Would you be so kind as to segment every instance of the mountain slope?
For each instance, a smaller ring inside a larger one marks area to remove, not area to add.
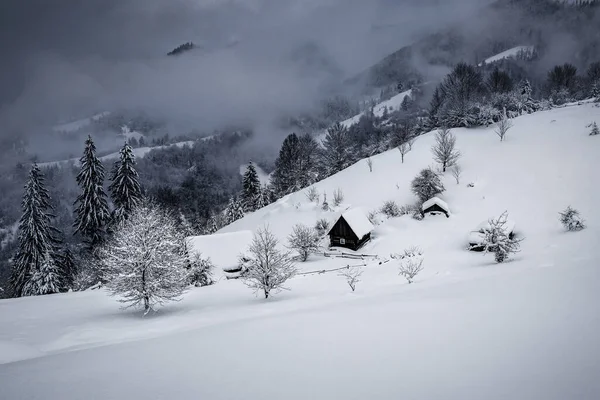
[[[600,328],[600,253],[597,248],[600,238],[599,192],[596,175],[600,138],[588,136],[590,122],[600,120],[600,108],[590,103],[518,117],[502,144],[491,128],[454,130],[462,154],[463,179],[458,186],[447,173],[445,198],[453,215],[416,221],[407,216],[388,220],[376,227],[373,240],[359,252],[377,255],[378,259],[357,260],[313,255],[298,267],[306,272],[360,265],[364,273],[354,294],[336,272],[298,276],[287,283],[289,289],[269,299],[255,298],[240,280],[222,280],[209,287],[192,289],[182,300],[144,318],[131,311],[119,312],[117,303],[102,290],[0,301],[0,368],[0,386],[10,399],[49,397],[78,400],[92,393],[99,398],[164,398],[175,394],[178,399],[284,398],[295,399],[367,398],[450,399],[480,398],[591,399],[600,397],[597,333]],[[346,198],[339,210],[358,206],[370,211],[388,199],[403,204],[415,201],[408,184],[417,172],[431,163],[432,132],[419,138],[403,164],[396,150],[373,157],[373,173],[364,160],[315,185],[331,201],[333,189],[342,188]],[[299,191],[224,228],[222,232],[253,230],[267,224],[283,243],[295,223],[313,224],[317,218],[335,219],[337,213],[320,210]],[[467,233],[479,223],[506,210],[523,238],[522,251],[506,264],[494,264],[492,256],[465,251]],[[397,265],[388,256],[413,244],[423,247],[426,267],[411,286],[398,276]],[[577,233],[564,233],[556,214],[570,204],[580,210],[589,228]]]

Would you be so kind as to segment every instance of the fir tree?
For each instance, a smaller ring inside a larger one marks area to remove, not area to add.
[[[592,131],[591,129],[590,136],[600,135],[600,132],[599,128],[596,122],[593,122],[592,127]]]
[[[272,180],[275,191],[278,196],[283,196],[293,192],[293,189],[295,185],[295,169],[297,168],[300,155],[300,146],[298,137],[294,132],[286,137],[280,150],[279,155],[275,162],[275,169]]]
[[[348,167],[351,163],[351,146],[347,128],[339,123],[337,123],[329,128],[323,143],[324,151],[323,149],[322,162],[324,171],[327,176],[330,176]]]
[[[19,234],[18,239],[19,247],[12,270],[11,283],[13,294],[17,297],[23,296],[24,286],[36,272],[40,271],[47,255],[52,253],[55,240],[52,236],[52,228],[50,224],[52,215],[46,212],[51,209],[49,193],[44,185],[44,178],[35,162],[31,167],[22,202],[23,213],[19,223]]]
[[[406,95],[403,99],[401,105],[401,110],[405,111],[409,111],[412,108],[413,104],[413,100],[411,96],[410,95]]]
[[[76,214],[74,226],[75,230],[75,234],[79,233],[84,237],[90,247],[93,248],[104,240],[105,225],[109,218],[109,211],[105,192],[103,187],[104,175],[104,168],[101,162],[96,155],[96,149],[91,137],[92,136],[88,136],[83,156],[80,159],[81,168],[76,178],[78,184],[82,191],[75,202],[76,210]]]
[[[244,217],[243,203],[236,197],[233,197],[229,199],[229,203],[225,211],[225,225],[228,225]]]
[[[600,79],[596,81],[595,81],[592,86],[591,96],[595,99],[595,102],[600,102]]]
[[[59,259],[59,263],[61,279],[61,289],[67,291],[73,288],[76,274],[77,276],[77,265],[75,261],[74,257],[71,251],[67,246],[65,248]]]
[[[274,199],[274,195],[270,186],[268,185],[264,185],[260,190],[259,195],[257,201],[257,209],[259,209],[265,207],[270,204],[273,203]]]
[[[138,179],[138,174],[135,168],[135,158],[131,146],[126,142],[120,151],[120,159],[115,162],[111,175],[109,189],[114,206],[111,220],[115,223],[119,223],[128,217],[135,207],[139,205],[142,199],[141,188]]]
[[[61,276],[59,270],[52,257],[50,251],[46,251],[40,268],[34,272],[24,286],[22,295],[26,296],[30,296],[51,294],[59,292],[61,285]]]
[[[252,162],[250,162],[247,168],[243,177],[243,184],[242,199],[244,206],[244,210],[248,212],[252,212],[259,208],[258,203],[261,189],[260,185],[260,181],[258,175],[254,166]]]

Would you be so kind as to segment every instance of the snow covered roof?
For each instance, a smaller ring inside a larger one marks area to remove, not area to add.
[[[448,213],[450,213],[450,210],[448,204],[439,198],[438,197],[434,197],[430,199],[423,203],[422,208],[423,211],[429,208],[434,205],[438,205],[440,207]]]
[[[188,237],[188,243],[192,252],[201,253],[203,257],[209,257],[214,265],[218,268],[230,268],[238,265],[238,258],[241,253],[245,252],[251,243],[253,238],[253,232],[245,229],[245,231]]]
[[[341,215],[351,228],[352,230],[357,236],[360,239],[372,231],[374,227],[364,213],[361,208],[354,208],[345,212]],[[333,224],[330,229],[331,230],[335,224]]]

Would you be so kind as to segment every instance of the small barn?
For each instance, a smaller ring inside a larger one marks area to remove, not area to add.
[[[330,240],[330,246],[335,247],[345,247],[353,250],[357,250],[365,244],[371,237],[371,233],[375,228],[364,213],[360,209],[356,208],[344,212],[333,225],[330,229],[328,233]]]
[[[439,215],[443,214],[448,218],[450,214],[450,210],[447,203],[437,197],[434,197],[424,202],[421,208],[421,213],[424,217],[426,214],[433,215]]]
[[[217,279],[222,275],[229,279],[239,277],[244,268],[240,262],[240,257],[246,253],[253,239],[253,231],[239,231],[228,233],[219,233],[215,234],[190,237],[187,240],[191,252],[199,253],[204,257],[210,258],[215,268],[214,272]]]

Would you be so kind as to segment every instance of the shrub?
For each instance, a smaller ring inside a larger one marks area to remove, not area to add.
[[[591,130],[589,135],[592,136],[599,135],[600,133],[599,127],[598,126],[596,122],[593,122],[591,126],[592,129]]]
[[[305,195],[309,202],[318,202],[320,197],[318,190],[313,186],[312,186],[306,191]]]
[[[333,196],[334,206],[338,206],[342,203],[344,199],[344,195],[342,190],[339,188],[335,190],[334,191]]]
[[[359,269],[361,268],[355,267],[348,267],[347,269],[343,270],[338,275],[346,279],[347,284],[348,284],[352,291],[353,292],[355,291],[356,285],[361,280],[359,279],[362,274],[362,270]]]
[[[397,260],[399,263],[399,275],[400,275],[406,278],[409,284],[413,282],[415,277],[423,270],[423,266],[424,258],[422,250],[415,246],[405,249],[402,253],[392,254],[390,258]]]
[[[299,255],[302,262],[306,261],[308,259],[309,255],[318,251],[320,238],[316,230],[307,226],[300,224],[298,224],[293,227],[293,232],[288,237],[288,248],[295,250]]]
[[[563,225],[567,231],[579,231],[586,228],[584,221],[580,216],[578,211],[569,206],[563,211],[559,213],[560,221]]]
[[[321,237],[325,236],[329,228],[329,223],[327,219],[323,218],[318,220],[317,221],[315,225],[315,229],[320,238]]]
[[[386,201],[382,206],[380,210],[381,213],[385,215],[389,218],[399,217],[401,215],[400,210],[400,209],[395,201],[389,200],[391,201]]]
[[[201,253],[194,253],[190,256],[189,265],[189,283],[197,287],[206,286],[213,284],[212,273],[214,266],[209,258],[202,258]]]

